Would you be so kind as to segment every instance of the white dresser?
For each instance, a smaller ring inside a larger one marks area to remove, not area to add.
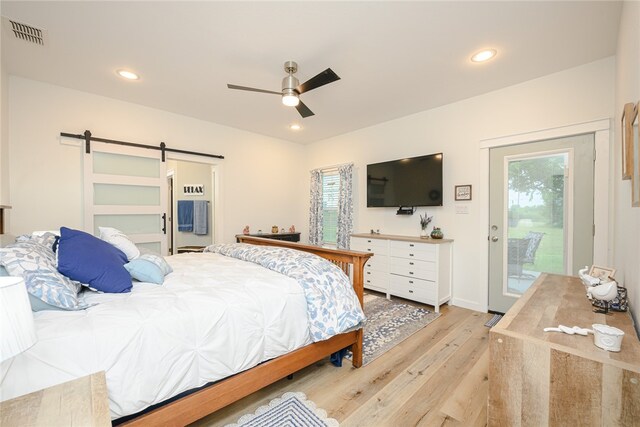
[[[364,284],[365,288],[385,293],[388,298],[392,295],[432,305],[439,311],[439,306],[451,299],[452,239],[422,239],[418,237],[391,235],[353,234],[351,238],[351,249],[359,251],[374,253],[365,266],[364,275]]]

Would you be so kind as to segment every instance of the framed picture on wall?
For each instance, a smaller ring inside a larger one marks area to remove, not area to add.
[[[631,172],[632,176],[632,207],[640,207],[640,136],[639,131],[640,109],[640,100],[635,106],[633,118],[630,126],[632,131],[631,134],[632,141],[631,145],[632,157],[632,168]]]
[[[633,131],[632,124],[634,119],[633,115],[637,107],[632,103],[624,104],[621,121],[621,135],[622,157],[621,161],[622,165],[622,180],[632,179],[633,157],[632,149],[633,135]]]
[[[455,187],[455,201],[468,201],[472,200],[472,186],[470,185],[458,185],[456,186]]]

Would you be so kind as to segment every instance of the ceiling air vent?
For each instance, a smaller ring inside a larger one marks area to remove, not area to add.
[[[9,19],[11,25],[11,29],[15,37],[22,40],[44,46],[44,31],[35,27],[17,22]]]

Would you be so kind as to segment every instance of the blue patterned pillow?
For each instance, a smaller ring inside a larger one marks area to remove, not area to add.
[[[26,282],[27,292],[50,306],[68,310],[75,310],[87,308],[78,299],[78,293],[80,289],[80,284],[69,279],[57,271],[55,255],[50,247],[40,244],[40,240],[25,239],[0,249],[0,265],[4,266],[11,276],[21,276]]]

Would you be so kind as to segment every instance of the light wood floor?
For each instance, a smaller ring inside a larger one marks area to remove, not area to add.
[[[326,360],[299,371],[292,380],[284,379],[194,424],[198,426],[220,426],[237,421],[241,415],[254,412],[256,408],[289,391],[301,391],[321,408],[327,410],[328,416],[338,420],[342,427],[354,426],[381,427],[430,426],[486,426],[486,411],[488,384],[488,328],[483,325],[492,316],[452,306],[442,306],[442,316],[363,368],[354,369],[346,359],[342,368],[336,368]]]

